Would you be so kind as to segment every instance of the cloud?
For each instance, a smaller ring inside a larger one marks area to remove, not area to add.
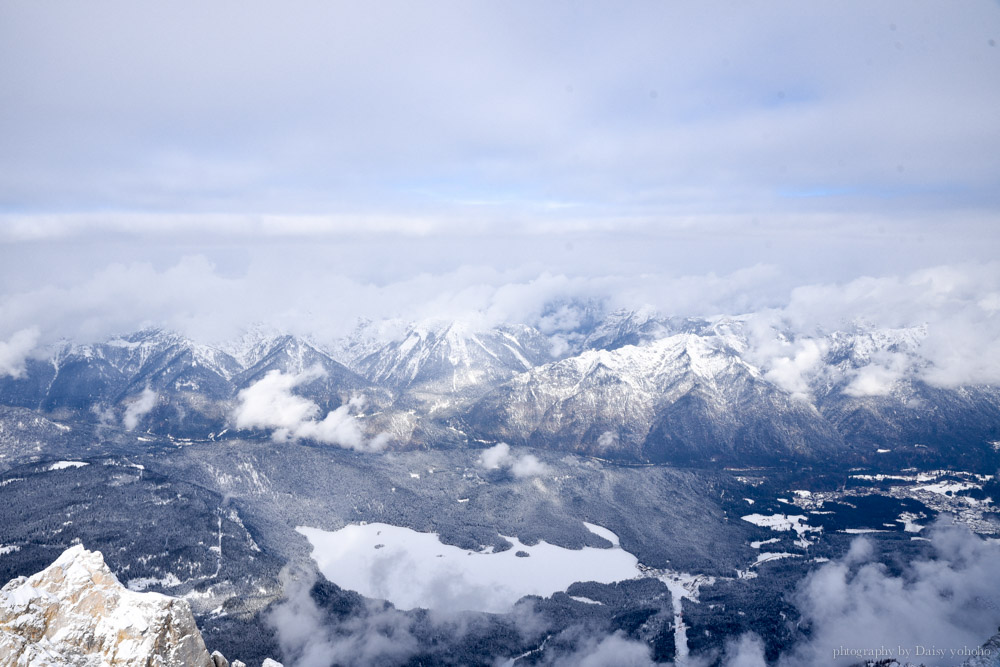
[[[822,366],[823,356],[827,349],[825,340],[803,339],[793,343],[782,341],[781,350],[776,355],[765,360],[765,378],[772,382],[796,398],[809,401],[811,397],[811,382],[817,372]]]
[[[523,265],[510,258],[522,258],[520,241],[490,243],[494,256],[463,238],[429,240],[417,259],[389,240],[377,242],[257,244],[249,241],[239,252],[227,246],[225,252],[199,245],[204,254],[176,257],[158,245],[113,247],[96,244],[80,257],[61,255],[57,245],[26,245],[0,266],[0,338],[18,342],[17,358],[29,331],[38,331],[36,351],[66,338],[86,343],[146,326],[162,326],[208,344],[239,336],[252,323],[262,323],[333,346],[361,320],[414,322],[431,317],[462,320],[477,328],[515,322],[534,326],[550,336],[552,350],[562,355],[577,351],[583,338],[577,327],[588,325],[613,309],[650,307],[663,314],[684,317],[742,316],[752,341],[746,356],[774,383],[799,397],[809,397],[813,383],[834,379],[855,396],[884,395],[898,380],[917,379],[942,387],[1000,383],[1000,262],[967,263],[803,284],[785,266],[757,265],[720,273],[663,274],[655,238],[577,238],[574,252],[567,255],[560,238],[531,244]],[[832,332],[854,332],[869,327],[920,331],[911,348],[886,351],[862,362],[871,367],[828,378],[824,365]],[[634,266],[608,266],[594,260],[602,245],[613,248],[604,255],[636,257]],[[571,256],[558,273],[546,267],[542,257]],[[138,249],[147,258],[116,261]],[[371,267],[387,267],[393,275],[376,275]],[[176,237],[179,248],[195,240]]]
[[[912,379],[947,388],[969,385],[1000,383],[1000,313],[994,308],[992,296],[1000,287],[1000,264],[991,262],[940,266],[899,275],[858,278],[844,282],[800,286],[792,289],[786,304],[756,312],[745,318],[750,336],[749,358],[763,370],[766,378],[796,396],[807,398],[816,384],[844,381],[844,393],[853,396],[885,396],[897,382]],[[833,334],[859,335],[860,344],[851,355],[857,367],[836,368],[827,364],[836,344]],[[866,341],[864,333],[874,328],[881,329]]]
[[[617,632],[609,635],[597,636],[589,634],[575,638],[578,642],[573,652],[560,654],[544,664],[556,667],[650,667],[655,664],[651,657],[650,647],[645,642],[629,639],[623,633]],[[559,639],[565,639],[576,630],[572,630],[563,632]]]
[[[845,558],[822,565],[800,585],[795,600],[811,638],[782,657],[779,664],[784,667],[806,664],[854,664],[860,659],[857,654],[835,659],[834,650],[840,648],[856,650],[903,647],[913,652],[917,646],[945,649],[943,657],[924,656],[913,659],[928,665],[952,665],[961,660],[951,650],[974,649],[995,633],[1000,620],[1000,607],[995,603],[1000,597],[1000,545],[977,537],[964,526],[942,520],[929,532],[934,556],[913,561],[900,573],[894,573],[876,560],[874,545],[864,538],[857,538]]]
[[[280,575],[285,599],[272,607],[264,619],[274,630],[285,662],[302,667],[328,667],[338,664],[375,665],[406,663],[407,658],[417,651],[418,645],[410,630],[412,622],[406,615],[390,608],[384,608],[376,603],[369,603],[364,613],[355,614],[333,626],[309,593],[317,577],[313,572],[295,571],[285,568]]]
[[[0,88],[10,92],[0,139],[5,148],[0,164],[6,204],[13,210],[246,211],[420,212],[426,218],[521,220],[557,228],[569,215],[587,215],[606,225],[641,216],[656,220],[737,211],[802,213],[899,210],[900,219],[932,200],[950,213],[964,214],[975,204],[993,204],[998,143],[988,120],[998,103],[992,66],[995,49],[979,27],[996,24],[996,4],[976,1],[965,11],[941,18],[929,4],[892,1],[873,6],[859,2],[802,5],[785,1],[763,9],[708,3],[692,7],[638,4],[625,14],[599,7],[582,15],[568,7],[524,2],[468,7],[436,1],[418,11],[399,1],[380,8],[306,1],[282,12],[259,0],[236,22],[231,8],[184,1],[166,8],[108,0],[97,13],[30,5],[3,8],[7,37],[0,43]],[[843,43],[852,43],[851,59],[843,57]],[[351,64],[365,62],[363,78]],[[266,54],[250,45],[271,44]]]
[[[25,361],[36,345],[40,334],[39,330],[34,327],[16,331],[7,342],[0,340],[0,377],[9,376],[16,378],[20,377],[25,371]]]
[[[617,434],[612,431],[604,431],[599,437],[597,443],[598,447],[603,451],[612,447],[617,443],[618,439]]]
[[[383,450],[388,445],[389,435],[380,434],[372,438],[366,438],[363,423],[350,412],[363,408],[364,400],[361,396],[352,397],[350,401],[331,411],[321,420],[316,420],[321,408],[313,401],[293,393],[293,389],[303,384],[323,377],[326,373],[321,367],[315,366],[298,374],[287,374],[274,369],[252,385],[240,391],[232,416],[238,429],[253,428],[273,429],[272,438],[276,441],[304,438],[359,451],[374,452]]]
[[[767,667],[763,643],[760,637],[753,633],[747,633],[727,642],[725,653],[722,664],[726,667]]]
[[[519,457],[511,454],[509,445],[502,442],[485,450],[479,455],[478,464],[486,470],[509,470],[516,478],[524,478],[549,474],[551,469],[532,454],[525,454]]]
[[[141,418],[147,414],[155,407],[158,396],[158,394],[147,386],[142,393],[128,402],[123,418],[123,425],[128,430],[134,430],[138,425]]]
[[[914,361],[906,355],[895,353],[883,353],[876,356],[872,363],[859,369],[853,373],[853,378],[842,392],[855,397],[874,396],[883,396],[889,394],[896,383],[905,377]]]

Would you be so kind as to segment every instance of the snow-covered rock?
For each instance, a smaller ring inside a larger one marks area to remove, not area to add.
[[[181,667],[215,667],[216,663],[209,654],[186,601],[156,593],[139,593],[127,590],[106,565],[100,552],[90,551],[79,545],[66,550],[51,566],[28,578],[18,577],[0,589],[0,664],[25,667],[39,665],[86,667],[130,666]]]

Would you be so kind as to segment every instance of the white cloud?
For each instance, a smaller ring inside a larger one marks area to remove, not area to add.
[[[0,176],[13,209],[114,210],[411,210],[475,220],[488,208],[501,221],[536,212],[535,224],[560,228],[567,215],[581,208],[612,225],[627,217],[730,211],[920,210],[932,186],[947,190],[942,206],[989,199],[1000,151],[988,120],[998,101],[991,70],[995,50],[979,27],[996,23],[995,4],[975,1],[965,11],[942,17],[929,3],[894,0],[879,4],[778,2],[763,9],[704,2],[695,6],[637,5],[624,14],[600,7],[582,15],[569,7],[525,2],[470,7],[435,1],[418,11],[402,2],[380,8],[303,1],[279,13],[267,3],[252,2],[239,22],[228,8],[183,1],[164,9],[112,1],[99,13],[27,5],[3,9],[10,35],[0,44],[0,88],[9,92],[1,134]],[[130,53],[127,65],[113,60],[118,53]],[[852,44],[852,58],[843,58],[843,43]],[[365,62],[364,78],[349,64]],[[250,45],[270,43],[266,54]]]
[[[525,454],[515,459],[510,467],[515,477],[522,478],[549,474],[550,468],[538,459],[535,455],[529,454]]]
[[[363,422],[351,413],[362,408],[365,400],[359,396],[352,397],[348,402],[331,411],[321,420],[316,419],[321,409],[315,402],[292,393],[294,388],[323,376],[325,372],[321,367],[315,366],[298,374],[287,374],[274,369],[252,385],[240,391],[233,414],[233,418],[237,428],[259,428],[272,430],[272,438],[277,441],[305,438],[354,450],[372,452],[384,450],[389,441],[389,436],[383,433],[367,439]]]
[[[853,374],[853,378],[843,391],[848,395],[856,397],[875,396],[883,396],[888,395],[896,383],[905,377],[908,369],[914,360],[902,354],[891,354],[882,355],[872,363],[859,369]]]
[[[485,450],[481,453],[478,459],[479,465],[488,470],[495,470],[508,465],[511,458],[509,444],[501,442],[496,445]]]
[[[284,373],[278,370],[272,370],[259,380],[239,393],[237,406],[234,415],[237,428],[269,428],[286,437],[306,422],[314,419],[319,414],[319,406],[313,401],[293,394],[292,389],[299,385],[322,377],[324,371],[319,367],[312,367],[297,375]]]
[[[141,418],[147,414],[155,407],[158,396],[158,394],[147,386],[138,396],[129,400],[123,418],[123,424],[127,430],[134,430],[138,425]]]
[[[352,614],[339,623],[333,624],[311,597],[310,591],[315,581],[315,574],[307,572],[293,572],[286,568],[280,574],[285,597],[270,609],[264,620],[274,629],[285,660],[302,667],[328,667],[339,664],[373,665],[380,664],[403,664],[419,647],[411,632],[412,619],[391,608],[382,608],[374,602],[360,614]]]
[[[508,444],[502,442],[485,450],[479,455],[478,464],[486,470],[509,470],[516,478],[524,478],[549,474],[550,468],[531,453],[518,456],[513,455]]]
[[[797,398],[808,401],[811,397],[810,380],[821,364],[823,355],[826,350],[826,344],[823,340],[803,339],[787,345],[789,356],[778,356],[769,360],[769,367],[765,374],[766,378]]]
[[[627,638],[623,633],[617,632],[603,637],[590,635],[579,637],[579,643],[572,653],[558,656],[549,663],[554,667],[651,667],[655,664],[651,657],[650,646],[644,642]]]
[[[40,333],[36,327],[18,330],[5,342],[0,339],[0,377],[6,376],[19,377],[25,372],[25,362],[28,356],[36,346]]]
[[[789,667],[806,664],[855,664],[861,659],[855,655],[834,659],[834,649],[845,647],[859,650],[901,646],[912,651],[918,646],[944,648],[945,656],[912,658],[928,665],[953,665],[960,659],[950,653],[951,649],[976,648],[994,634],[1000,621],[1000,613],[994,601],[1000,598],[1000,545],[979,538],[962,525],[938,523],[929,534],[935,552],[933,558],[911,562],[901,574],[895,574],[874,559],[874,545],[861,537],[853,543],[850,551],[843,559],[825,564],[809,576],[800,586],[796,600],[804,623],[810,628],[810,639],[781,658],[780,666]]]
[[[758,635],[751,633],[747,633],[727,642],[724,659],[722,664],[726,667],[767,667],[763,643]]]
[[[598,447],[602,450],[605,450],[615,445],[618,439],[617,434],[611,431],[606,431],[600,435],[597,442]]]

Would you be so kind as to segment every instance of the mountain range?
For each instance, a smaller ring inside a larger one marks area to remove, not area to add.
[[[272,373],[294,377],[294,395],[315,404],[319,417],[348,404],[371,436],[379,433],[392,448],[452,447],[506,442],[631,462],[742,465],[793,461],[930,465],[945,459],[979,467],[994,461],[1000,433],[1000,388],[986,385],[947,387],[931,385],[916,372],[887,372],[886,359],[918,366],[922,329],[879,329],[857,326],[804,341],[780,330],[776,339],[790,351],[763,357],[751,323],[739,318],[701,320],[661,317],[647,310],[615,312],[583,329],[568,346],[563,338],[520,324],[485,327],[450,321],[412,323],[387,340],[355,331],[349,345],[326,346],[293,335],[255,330],[234,341],[212,347],[169,332],[151,328],[88,344],[64,343],[27,362],[24,374],[0,379],[0,403],[34,410],[51,420],[83,422],[155,436],[195,440],[254,436],[238,429],[232,414],[243,393]],[[788,368],[800,362],[796,349],[816,352],[814,363],[789,379]]]

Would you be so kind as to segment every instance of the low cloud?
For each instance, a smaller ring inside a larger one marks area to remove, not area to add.
[[[735,639],[727,642],[724,658],[722,664],[726,667],[767,667],[764,645],[760,637],[754,633],[746,633]]]
[[[863,650],[884,647],[909,649],[912,660],[929,665],[953,665],[963,661],[951,650],[974,649],[995,633],[1000,619],[1000,545],[979,538],[964,526],[942,521],[929,533],[934,555],[911,563],[898,575],[876,560],[875,546],[863,537],[855,540],[848,554],[838,561],[827,563],[810,575],[799,588],[796,602],[811,638],[783,657],[779,663],[783,667],[811,664],[849,665],[861,661],[858,655],[835,658],[835,649]],[[944,656],[916,655],[917,647],[944,649]]]
[[[285,595],[284,600],[273,607],[266,617],[266,622],[274,628],[284,662],[302,667],[327,667],[338,664],[371,665],[389,665],[402,664],[418,650],[418,643],[409,630],[412,622],[406,615],[391,608],[384,608],[376,603],[370,603],[366,613],[353,615],[336,625],[331,625],[329,620],[309,594],[317,575],[309,572],[292,572],[287,568],[280,573]]]
[[[25,371],[25,361],[37,344],[40,333],[37,328],[32,327],[16,331],[7,342],[0,340],[0,377],[9,376],[16,378],[20,377]]]
[[[237,428],[259,428],[272,430],[272,439],[279,442],[304,438],[359,451],[375,452],[383,450],[388,444],[389,436],[384,433],[367,439],[363,422],[351,412],[360,410],[364,404],[364,397],[354,396],[350,401],[331,411],[322,419],[317,419],[321,411],[320,406],[311,400],[293,393],[293,389],[303,384],[323,377],[326,373],[321,367],[315,366],[298,374],[289,374],[276,370],[270,371],[260,380],[240,392],[233,416]]]
[[[519,457],[511,454],[510,447],[507,443],[500,443],[483,451],[478,460],[478,465],[487,470],[509,470],[516,478],[525,478],[535,476],[545,475],[550,472],[550,468],[533,454],[526,454]]]
[[[620,632],[601,637],[590,634],[575,639],[578,643],[572,652],[557,655],[544,664],[554,667],[649,667],[655,664],[651,657],[651,651],[649,645],[641,641],[630,639]],[[566,632],[577,632],[580,630],[574,629]]]
[[[853,374],[853,378],[843,392],[848,395],[856,397],[875,396],[884,396],[890,393],[896,383],[906,377],[909,365],[913,363],[912,359],[902,354],[887,353],[880,355],[868,365],[859,369]]]
[[[825,342],[812,339],[805,339],[792,344],[787,342],[784,356],[775,356],[768,360],[765,378],[772,382],[796,398],[809,400],[811,396],[810,382],[822,365],[824,354],[827,348]]]
[[[614,446],[618,440],[617,434],[611,431],[604,431],[599,437],[597,443],[598,447],[603,451],[604,451]]]
[[[147,386],[143,392],[129,401],[123,417],[123,425],[128,430],[134,430],[138,425],[141,419],[155,407],[158,396],[158,394]]]

